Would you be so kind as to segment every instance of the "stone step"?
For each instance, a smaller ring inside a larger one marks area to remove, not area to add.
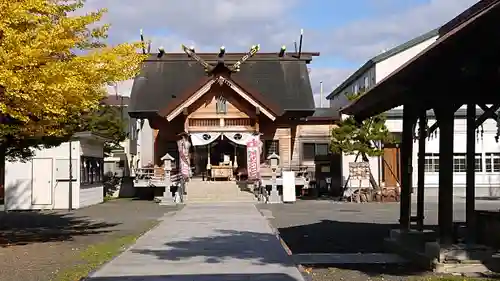
[[[210,182],[202,181],[199,179],[195,179],[187,184],[187,196],[184,197],[186,203],[203,203],[230,202],[239,203],[248,202],[248,203],[256,201],[255,196],[251,193],[241,190],[236,182],[216,182],[214,181]]]

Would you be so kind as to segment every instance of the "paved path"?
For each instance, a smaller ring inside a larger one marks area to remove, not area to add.
[[[282,247],[265,218],[261,215],[254,205],[249,203],[226,203],[217,205],[213,204],[189,205],[175,215],[165,217],[163,222],[159,226],[140,238],[134,246],[96,272],[87,280],[96,281],[116,281],[120,280],[151,281],[155,280],[184,281],[227,281],[231,280],[288,281],[304,281],[302,276]]]

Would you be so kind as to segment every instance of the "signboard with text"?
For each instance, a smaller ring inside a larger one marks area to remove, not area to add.
[[[254,136],[246,143],[247,151],[247,159],[248,179],[250,180],[254,180],[259,179],[260,165],[260,156],[262,144],[260,140],[259,136]]]

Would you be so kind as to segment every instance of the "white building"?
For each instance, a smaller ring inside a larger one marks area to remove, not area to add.
[[[35,151],[35,156],[25,162],[21,161],[12,162],[6,161],[5,166],[5,210],[37,210],[68,209],[71,203],[73,210],[103,202],[103,150],[105,139],[89,132],[75,134],[72,141],[63,143],[59,146]],[[72,165],[70,170],[70,158]],[[70,181],[72,187],[70,193]],[[69,156],[71,147],[71,158]]]
[[[330,107],[337,110],[349,103],[346,95],[364,89],[368,89],[381,81],[391,73],[436,41],[438,37],[438,30],[433,30],[379,55],[371,59],[349,77],[326,98],[330,100]],[[496,142],[495,138],[497,131],[496,121],[489,119],[478,130],[476,148],[476,197],[493,197],[500,196],[500,144]],[[466,144],[465,140],[466,126],[466,120],[465,107],[461,107],[455,114],[454,163],[454,183],[456,187],[455,197],[465,197],[465,158]],[[378,183],[383,183],[387,186],[399,184],[400,166],[399,148],[397,144],[392,147],[385,147],[383,157],[370,157],[370,165],[373,176]],[[427,197],[437,196],[439,161],[439,141],[434,135],[426,140],[426,172],[425,181]],[[389,130],[396,135],[402,132],[402,106],[386,112],[387,120],[386,124]],[[417,185],[418,142],[415,140],[413,151],[413,186]],[[348,163],[355,161],[355,155],[343,155],[343,173],[344,183],[347,179],[349,172]],[[429,128],[435,121],[434,113],[431,109],[428,113],[428,122]],[[478,115],[482,114],[482,110],[478,108]],[[438,128],[434,134],[439,134]]]

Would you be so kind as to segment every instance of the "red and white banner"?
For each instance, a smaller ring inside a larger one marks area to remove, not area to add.
[[[180,171],[181,175],[185,178],[189,178],[190,174],[190,170],[189,151],[189,145],[190,147],[189,141],[183,138],[177,142],[178,147],[179,151],[179,161]]]
[[[247,161],[248,179],[251,180],[258,180],[260,177],[260,156],[262,147],[262,143],[260,140],[260,136],[254,136],[246,143],[247,151]]]

